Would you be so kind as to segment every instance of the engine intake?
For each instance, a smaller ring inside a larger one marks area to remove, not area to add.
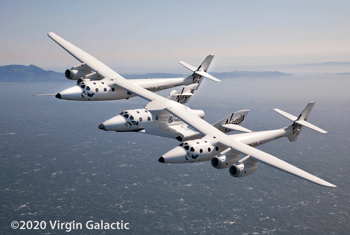
[[[68,69],[65,71],[65,75],[67,79],[73,80],[77,80],[86,75],[92,73],[91,69],[84,64],[80,64],[80,65],[75,66],[70,69]]]
[[[223,155],[212,158],[211,163],[212,166],[217,169],[224,169],[229,167],[234,164],[238,162],[239,160],[238,154],[236,155]]]
[[[235,165],[237,164],[233,165],[229,168],[229,172],[231,176],[236,177],[243,177],[248,175],[252,173],[258,169],[258,166],[256,165],[251,166],[243,164],[241,164]]]
[[[254,172],[258,169],[258,166],[256,165],[257,161],[251,158],[249,157],[251,156],[247,156],[244,158],[237,164],[232,165],[229,169],[229,172],[231,176],[236,177],[243,177],[248,175]]]

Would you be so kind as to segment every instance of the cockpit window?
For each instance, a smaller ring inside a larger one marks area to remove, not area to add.
[[[127,118],[130,116],[127,114],[125,114],[124,117]]]
[[[85,86],[86,85],[81,85],[81,89],[82,87],[84,90]]]
[[[187,151],[189,148],[189,146],[187,145],[184,147]]]
[[[195,151],[193,147],[191,147],[190,151],[193,152]]]
[[[120,115],[123,115],[124,113],[125,112],[121,112]]]
[[[134,117],[132,116],[130,116],[130,120],[134,120]]]
[[[182,143],[180,144],[178,145],[181,146],[184,144]]]
[[[88,86],[87,85],[86,90],[90,90],[90,87]]]

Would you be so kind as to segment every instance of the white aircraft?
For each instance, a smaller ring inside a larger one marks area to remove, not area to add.
[[[56,42],[77,59],[92,70],[97,72],[102,77],[101,81],[110,87],[117,86],[135,95],[137,95],[149,101],[144,110],[151,113],[155,121],[160,121],[157,117],[165,110],[176,117],[198,132],[202,137],[184,142],[159,158],[159,162],[166,163],[180,163],[206,161],[212,160],[213,166],[219,169],[230,167],[230,172],[232,176],[239,177],[249,175],[257,169],[256,163],[259,161],[274,167],[317,184],[329,187],[336,187],[336,186],[298,168],[282,160],[255,148],[257,146],[282,137],[288,137],[290,141],[295,141],[298,137],[304,125],[305,126],[322,133],[327,132],[306,121],[315,102],[309,103],[299,117],[294,116],[278,109],[276,111],[294,122],[292,125],[281,129],[261,132],[253,132],[234,124],[221,125],[224,128],[249,132],[242,134],[228,135],[221,130],[200,118],[198,114],[182,104],[171,99],[165,98],[145,89],[139,85],[127,80],[111,69],[87,53],[69,43],[65,43],[56,38]],[[237,157],[239,153],[245,155],[241,160]],[[52,37],[57,37],[52,33],[48,33]]]
[[[78,65],[66,70],[65,73],[66,78],[73,80],[77,80],[77,85],[69,88],[56,94],[55,97],[59,99],[85,101],[117,100],[122,99],[128,99],[136,95],[114,84],[106,83],[103,79],[107,76],[116,78],[121,76],[111,69],[90,55],[52,32],[47,35],[79,61],[82,63]],[[141,87],[154,92],[182,85],[196,84],[200,84],[203,78],[206,77],[217,82],[220,82],[220,80],[207,73],[207,71],[213,59],[214,55],[208,55],[199,67],[197,68],[182,61],[178,62],[193,72],[193,74],[189,76],[177,78],[153,79],[130,79],[129,81]],[[89,56],[91,60],[98,65],[98,71],[87,63],[74,55],[79,54]],[[52,94],[43,94],[47,96]]]

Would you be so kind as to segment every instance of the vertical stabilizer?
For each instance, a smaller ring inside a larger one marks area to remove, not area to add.
[[[328,132],[308,122],[307,121],[308,118],[310,114],[315,103],[314,101],[311,101],[305,108],[299,116],[298,118],[290,114],[278,109],[274,109],[275,111],[284,116],[294,122],[293,123],[289,128],[291,128],[291,132],[287,135],[285,135],[289,138],[290,142],[296,141],[304,125],[305,126],[321,133],[326,133]]]
[[[208,69],[214,57],[214,55],[210,55],[212,54],[208,55],[198,68],[197,71],[202,71],[207,72]]]

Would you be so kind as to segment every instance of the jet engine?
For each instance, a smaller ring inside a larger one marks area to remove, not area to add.
[[[212,158],[211,163],[212,166],[217,169],[224,169],[229,167],[234,164],[238,162],[239,160],[238,154],[236,155],[222,155]]]
[[[239,163],[233,165],[229,168],[229,172],[231,176],[236,177],[243,177],[248,175],[252,173],[258,169],[258,166],[256,165],[257,161],[251,158],[249,157],[251,156],[248,156],[239,161]]]
[[[73,80],[77,80],[82,77],[83,77],[88,74],[92,73],[91,69],[84,64],[80,64],[80,65],[75,66],[70,69],[68,69],[65,71],[65,75],[67,79]]]

